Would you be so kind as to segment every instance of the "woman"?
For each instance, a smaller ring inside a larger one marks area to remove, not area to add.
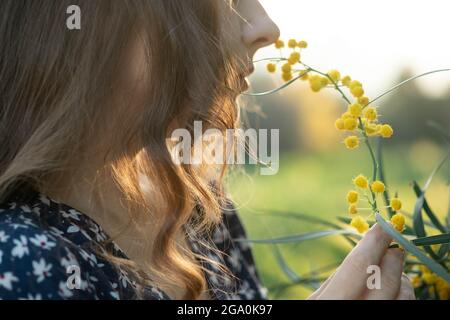
[[[0,299],[263,299],[267,296],[260,285],[250,248],[232,239],[245,237],[244,229],[221,187],[225,167],[212,171],[205,166],[176,165],[171,156],[170,133],[177,128],[192,130],[194,121],[202,121],[203,127],[224,130],[236,127],[239,121],[235,99],[246,88],[245,79],[253,70],[251,60],[257,50],[274,42],[279,36],[279,30],[256,0],[231,1],[221,0],[101,0],[56,1],[1,0],[0,41],[1,152],[0,161]],[[311,298],[316,299],[397,299],[413,297],[411,286],[402,276],[403,253],[398,249],[387,249],[391,240],[376,226],[369,231],[336,272]],[[381,290],[367,290],[367,266],[381,265]],[[75,1],[80,9],[80,29],[67,29],[67,9]]]

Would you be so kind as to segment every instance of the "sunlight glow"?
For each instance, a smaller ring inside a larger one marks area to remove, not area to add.
[[[307,40],[310,46],[303,54],[304,61],[323,70],[338,68],[345,74],[350,74],[364,83],[369,95],[376,95],[388,88],[396,81],[400,72],[408,67],[413,73],[417,74],[436,69],[450,68],[450,42],[446,34],[450,29],[450,0],[379,0],[375,1],[347,0],[338,1],[334,0],[260,0],[271,17],[280,27],[283,39],[294,38]],[[436,74],[417,81],[429,94],[439,94],[450,90],[450,73],[445,74]],[[277,51],[273,48],[260,50],[255,59],[277,55]]]

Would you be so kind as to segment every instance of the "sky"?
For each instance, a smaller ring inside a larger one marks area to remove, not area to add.
[[[261,0],[262,5],[280,28],[282,39],[295,38],[299,40],[304,39],[310,46],[302,55],[304,62],[321,70],[337,69],[345,74],[349,74],[363,83],[369,96],[377,95],[393,85],[400,71],[409,67],[415,75],[435,69],[450,68],[450,0],[288,0]],[[450,72],[426,77],[418,81],[419,85],[432,95],[438,95],[450,88]],[[257,53],[256,59],[277,55],[274,48],[266,48]],[[257,70],[264,68],[264,64],[257,64]]]

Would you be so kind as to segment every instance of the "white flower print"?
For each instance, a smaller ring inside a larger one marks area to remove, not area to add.
[[[61,260],[61,266],[62,266],[67,270],[68,267],[73,266],[79,266],[78,260],[76,259],[75,255],[73,255],[66,247],[67,256],[64,256]]]
[[[39,283],[43,281],[50,276],[51,276],[50,270],[52,269],[52,264],[47,264],[45,260],[42,258],[38,261],[40,262],[34,261],[32,261],[33,270],[33,274],[37,277],[37,282]]]
[[[25,255],[29,255],[29,251],[27,238],[23,235],[20,236],[20,240],[18,239],[14,239],[13,242],[15,245],[16,246],[12,249],[11,254],[14,257],[22,258]]]
[[[9,237],[9,236],[5,234],[5,231],[0,231],[0,242],[2,243],[6,243],[8,241]]]
[[[33,209],[32,209],[34,213],[38,216],[40,216],[40,208],[38,207],[33,207]]]
[[[46,250],[50,250],[51,248],[56,246],[56,243],[49,240],[46,235],[39,235],[39,234],[34,237],[30,238],[30,242],[37,246],[42,248]]]
[[[0,214],[0,296],[26,300],[39,299],[65,298],[70,299],[77,298],[79,293],[84,297],[92,299],[102,298],[117,299],[133,297],[138,286],[125,270],[117,269],[108,262],[103,260],[102,256],[84,246],[86,239],[104,252],[109,248],[102,246],[101,241],[109,238],[100,226],[81,212],[41,195],[35,198],[33,203],[20,202],[4,205],[8,212]],[[251,252],[244,252],[252,247],[242,243],[233,243],[233,239],[245,237],[234,212],[226,217],[234,228],[229,230],[227,223],[221,224],[208,238],[212,247],[219,244],[225,254],[220,254],[202,245],[193,237],[188,239],[193,250],[206,255],[210,259],[228,265],[233,273],[241,279],[239,284],[230,278],[223,276],[214,263],[206,262],[207,269],[213,271],[207,274],[208,286],[214,298],[221,299],[243,299],[266,298],[267,294],[259,284],[253,262],[247,258]],[[79,266],[83,277],[80,290],[70,290],[67,284],[67,267],[74,265]],[[164,299],[168,296],[160,288],[149,286],[144,289],[144,298]],[[127,256],[113,240],[114,255]],[[31,282],[33,291],[26,290],[19,285],[22,281]],[[16,266],[25,266],[25,270],[18,267],[16,272],[8,268],[10,262]],[[61,246],[62,251],[54,252],[55,246]],[[56,283],[56,289],[48,285],[50,281]],[[37,247],[42,250],[32,250]]]
[[[79,226],[72,224],[67,230],[68,233],[75,233],[80,231],[80,230]]]
[[[63,217],[67,218],[76,219],[74,220],[80,221],[80,218],[81,214],[75,210],[71,209],[67,211],[61,211]]]
[[[46,206],[50,205],[50,200],[48,196],[47,198],[47,196],[43,194],[39,194],[39,198],[40,202],[41,202],[46,205],[48,205]]]
[[[32,212],[31,208],[27,205],[23,205],[19,207],[21,208],[20,209],[25,212],[28,213]]]
[[[49,232],[53,235],[57,237],[59,237],[65,234],[64,233],[64,232],[59,229],[52,226],[52,227],[49,228]]]
[[[253,289],[251,288],[250,287],[248,282],[246,281],[244,281],[241,286],[239,291],[239,295],[244,297],[246,300],[250,300],[255,298],[255,293]]]
[[[242,266],[240,259],[242,252],[240,252],[237,248],[233,248],[230,252],[229,256],[227,257],[233,268],[238,272],[241,270]]]
[[[58,292],[61,297],[65,298],[69,298],[73,296],[73,292],[72,290],[68,288],[67,283],[64,281],[63,281],[59,283],[59,288]]]
[[[12,272],[6,272],[4,273],[0,273],[0,287],[3,287],[7,289],[8,290],[12,290],[12,282],[18,282],[19,280],[17,277],[16,278]]]
[[[24,229],[29,229],[29,226],[28,226],[21,224],[14,223],[10,224],[14,230],[21,229],[19,228]]]
[[[96,224],[92,223],[90,229],[95,235],[96,239],[96,240],[100,242],[105,240],[106,239],[106,235],[102,232],[101,228]]]
[[[80,253],[82,257],[85,261],[88,261],[92,267],[96,267],[97,265],[97,259],[95,255],[91,253],[91,254],[82,249],[80,249]]]
[[[89,235],[85,230],[80,228],[78,225],[72,224],[71,225],[67,230],[68,233],[75,233],[79,232],[83,234],[88,240],[92,240],[92,239]]]
[[[34,295],[29,293],[26,298],[21,298],[18,300],[42,300],[42,296],[43,295],[39,294]]]
[[[123,282],[122,283],[122,285],[125,289],[130,281],[127,275],[122,271],[121,270],[119,277],[119,281]]]
[[[37,227],[37,225],[31,220],[33,219],[26,218],[22,216],[20,217],[23,219],[21,219],[23,223],[30,226]]]

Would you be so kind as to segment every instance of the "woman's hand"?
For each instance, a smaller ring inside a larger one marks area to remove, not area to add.
[[[357,245],[350,253],[332,276],[326,280],[320,288],[309,297],[309,299],[362,299],[366,300],[375,299],[388,299],[392,300],[411,299],[415,299],[414,290],[407,276],[403,274],[403,270],[404,252],[400,249],[396,248],[388,249],[392,239],[382,229],[378,224],[371,228]],[[380,284],[379,288],[368,289],[367,281],[371,274],[369,266],[378,266],[380,269]]]

